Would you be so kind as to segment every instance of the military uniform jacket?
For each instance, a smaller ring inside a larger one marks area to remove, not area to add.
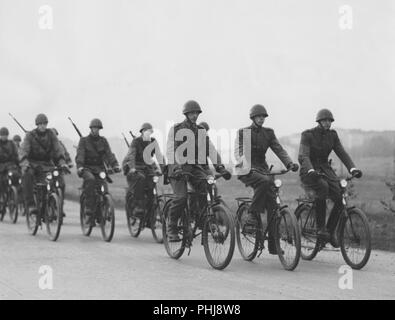
[[[139,168],[144,169],[144,168],[151,169],[155,169],[156,166],[153,160],[153,156],[155,156],[159,164],[162,165],[164,164],[164,159],[158,144],[155,138],[150,138],[150,141],[144,141],[143,136],[135,137],[132,142],[128,152],[122,163],[123,169],[127,165],[130,169],[134,168],[139,169]]]
[[[355,166],[350,157],[343,147],[336,131],[334,130],[325,130],[320,127],[315,127],[315,128],[307,130],[302,133],[298,159],[301,166],[300,173],[301,176],[305,176],[310,169],[321,170],[330,177],[336,177],[336,176],[328,161],[328,157],[333,150],[339,158],[349,170]]]
[[[210,158],[215,168],[222,164],[221,158],[208,136],[204,127],[196,124],[194,124],[187,119],[186,118],[183,122],[175,124],[170,130],[167,141],[167,150],[166,154],[169,162],[169,175],[171,175],[174,168],[187,164],[192,165],[203,165],[207,164],[207,158]],[[187,154],[188,148],[183,148],[177,149],[182,145],[188,140],[193,142],[190,151],[193,147],[195,153],[191,154]],[[190,135],[191,136],[184,136],[184,132]]]
[[[36,129],[34,129],[26,134],[26,135],[20,149],[20,162],[22,166],[34,163],[39,163],[45,165],[61,165],[65,164],[64,155],[60,146],[59,141],[56,135],[51,130],[47,129],[45,132],[41,133]]]
[[[95,137],[91,134],[86,137],[81,138],[78,145],[76,157],[76,161],[77,169],[82,167],[90,169],[94,172],[99,172],[105,170],[105,163],[112,168],[118,166],[118,162],[111,150],[111,149],[106,138],[99,136]]]
[[[17,149],[15,145],[12,141],[8,140],[4,142],[0,140],[0,173],[8,169],[13,166],[18,166],[18,156]]]
[[[269,169],[266,160],[266,153],[269,148],[272,150],[286,167],[293,162],[292,160],[283,148],[276,137],[272,128],[260,127],[252,123],[249,127],[243,128],[238,131],[235,143],[235,159],[241,164],[242,158],[244,157],[246,162],[250,165],[251,168],[257,168],[262,169],[265,171]],[[248,134],[251,138],[249,144]]]

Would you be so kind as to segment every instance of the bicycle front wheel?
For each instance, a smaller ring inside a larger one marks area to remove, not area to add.
[[[275,230],[275,234],[276,246],[279,258],[285,270],[291,271],[295,269],[299,262],[301,251],[301,244],[300,231],[298,223],[295,216],[288,209],[284,208],[280,211],[279,216],[276,220]]]
[[[63,218],[62,217],[61,205],[61,201],[56,193],[51,193],[48,199],[46,219],[46,225],[47,233],[51,241],[57,241],[60,234],[62,223]]]
[[[367,218],[363,211],[357,208],[352,208],[348,210],[346,215],[342,216],[339,228],[341,252],[345,261],[351,268],[359,270],[363,268],[367,263],[370,257],[371,251],[371,234]]]
[[[203,227],[202,238],[204,248],[206,257],[209,263],[214,269],[221,270],[227,267],[231,261],[234,253],[235,243],[235,229],[233,219],[229,216],[224,208],[220,205],[210,208],[210,211],[206,219]]]
[[[114,234],[115,228],[115,211],[112,198],[109,194],[106,194],[103,199],[103,203],[101,209],[101,219],[100,223],[103,240],[107,242],[111,242],[112,239]]]
[[[10,216],[10,218],[13,224],[16,224],[18,219],[18,209],[19,211],[18,202],[19,204],[18,193],[17,188],[14,186],[12,186],[9,191],[8,202],[8,209]]]

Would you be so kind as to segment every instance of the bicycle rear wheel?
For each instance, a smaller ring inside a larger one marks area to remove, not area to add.
[[[103,240],[107,242],[111,242],[112,239],[114,234],[115,228],[115,211],[112,198],[109,194],[106,194],[103,198],[103,203],[101,209],[101,219],[100,223]]]
[[[62,215],[61,203],[58,195],[54,193],[51,193],[48,199],[46,219],[46,225],[47,233],[51,241],[57,241],[58,237],[59,237],[63,220]]]
[[[295,216],[286,208],[283,208],[280,212],[278,217],[275,222],[276,223],[275,234],[276,246],[279,258],[285,270],[291,271],[295,269],[299,263],[301,251],[301,246],[300,231],[298,223]]]
[[[235,231],[233,219],[229,216],[224,208],[220,205],[219,205],[209,209],[210,211],[206,219],[203,227],[202,238],[204,248],[206,257],[209,263],[214,269],[221,270],[227,267],[231,261],[234,253],[235,245]]]
[[[340,246],[343,257],[346,262],[351,268],[359,270],[363,268],[367,263],[370,257],[371,251],[371,234],[367,218],[363,211],[357,208],[352,208],[347,211],[347,214],[342,216],[339,227],[340,239]]]
[[[236,214],[236,236],[238,248],[241,255],[244,260],[249,261],[254,260],[257,254],[258,250],[258,239],[257,235],[259,230],[258,225],[254,232],[246,231],[245,228],[245,224],[247,220],[249,207],[250,207],[248,203],[242,203],[239,207]]]
[[[307,204],[300,204],[295,211],[295,215],[300,227],[301,243],[301,256],[303,260],[313,260],[316,256],[319,251],[319,243],[317,237],[316,214],[311,205]]]
[[[188,226],[187,222],[185,218],[185,213],[179,218],[177,224],[178,234],[180,238],[180,241],[174,242],[170,242],[167,236],[167,226],[169,222],[169,211],[171,200],[166,202],[163,212],[163,222],[162,227],[163,241],[166,251],[171,258],[175,259],[179,259],[183,254],[185,250],[188,231]]]

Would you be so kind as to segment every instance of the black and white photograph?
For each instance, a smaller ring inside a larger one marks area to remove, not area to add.
[[[0,300],[106,300],[151,301],[149,305],[135,302],[132,307],[153,319],[244,317],[248,309],[243,303],[264,300],[395,300],[395,2],[391,0],[111,0],[0,0]]]

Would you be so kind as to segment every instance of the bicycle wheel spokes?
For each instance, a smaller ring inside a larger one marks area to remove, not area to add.
[[[358,209],[354,209],[349,211],[348,215],[343,222],[344,224],[341,229],[341,251],[346,262],[354,269],[361,269],[367,262],[370,256],[371,246],[371,239],[370,232],[367,220],[364,214]]]
[[[224,269],[230,262],[233,256],[235,244],[235,233],[233,221],[228,215],[224,208],[220,206],[218,206],[211,209],[212,211],[206,220],[203,230],[203,243],[207,259],[211,266],[216,269]]]
[[[276,245],[280,260],[286,270],[294,270],[299,262],[301,248],[299,227],[296,220],[295,216],[289,212],[290,211],[284,208],[280,213],[280,217],[276,220]]]
[[[178,259],[184,254],[187,238],[187,228],[189,227],[185,218],[181,217],[178,219],[177,228],[180,241],[169,241],[167,234],[167,227],[169,224],[169,209],[172,201],[168,201],[165,206],[163,213],[163,223],[162,227],[163,241],[165,248],[169,256],[174,259]],[[187,213],[184,212],[182,216],[183,216]]]
[[[103,199],[103,203],[101,209],[101,222],[100,220],[102,234],[103,238],[106,242],[110,242],[112,239],[114,234],[115,226],[115,213],[113,204],[111,196],[108,194],[106,194]]]
[[[309,206],[304,206],[297,209],[296,213],[300,229],[301,235],[301,253],[302,259],[307,260],[311,260],[315,257],[318,252],[318,245],[316,233],[316,220],[315,215],[316,217],[315,211]]]
[[[56,241],[57,240],[59,236],[62,223],[61,208],[60,200],[56,194],[52,194],[49,198],[48,201],[46,222],[47,228],[47,232],[49,236],[52,241]]]
[[[242,256],[244,260],[250,261],[255,258],[258,250],[257,232],[258,226],[255,231],[251,232],[251,230],[246,230],[245,226],[248,216],[248,211],[249,207],[248,204],[244,204],[239,207],[237,214],[236,221],[236,234],[239,251]]]

